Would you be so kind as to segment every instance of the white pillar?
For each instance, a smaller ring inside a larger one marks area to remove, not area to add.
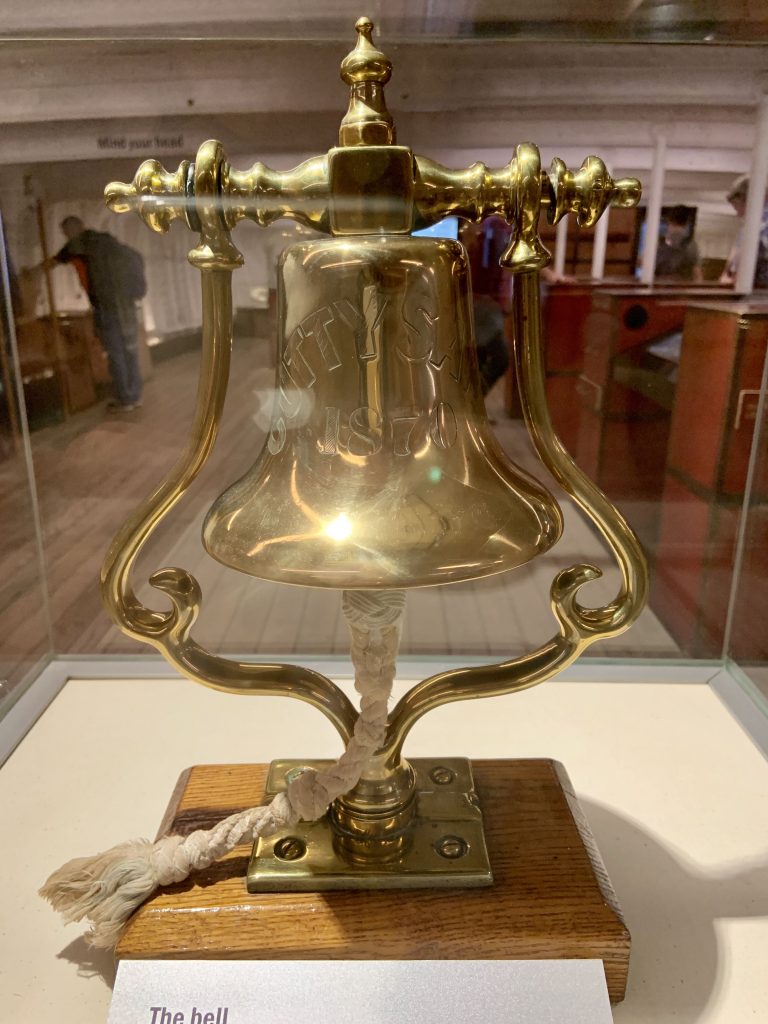
[[[738,265],[734,288],[736,292],[747,293],[752,291],[759,246],[759,237],[765,200],[766,187],[768,183],[768,94],[763,94],[758,105],[755,134],[750,171],[750,182],[744,219],[739,247]]]
[[[567,244],[567,240],[568,222],[569,214],[565,214],[556,226],[556,240],[554,256],[553,269],[557,275],[562,276],[565,271]]]
[[[593,240],[591,275],[592,279],[602,279],[604,274],[610,213],[610,206],[605,211],[595,226]]]
[[[647,195],[647,207],[646,211],[644,248],[641,269],[641,280],[643,284],[652,285],[654,278],[664,185],[666,153],[666,136],[658,135],[656,141],[653,167]]]

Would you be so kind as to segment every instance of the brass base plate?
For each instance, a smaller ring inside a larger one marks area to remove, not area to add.
[[[484,831],[494,876],[493,885],[475,888],[262,893],[248,894],[243,883],[251,850],[246,844],[180,883],[159,890],[139,908],[127,924],[116,949],[117,959],[397,959],[602,959],[612,1002],[624,998],[631,941],[593,838],[563,767],[547,759],[472,761],[473,774],[483,812]],[[257,764],[198,765],[183,772],[157,835],[184,834],[211,827],[229,815],[263,803],[268,766]]]
[[[466,888],[492,885],[493,879],[483,831],[482,816],[475,793],[470,762],[465,758],[411,759],[416,779],[416,813],[408,832],[409,840],[406,851],[395,860],[386,862],[351,862],[335,845],[333,827],[327,814],[316,822],[301,822],[289,829],[256,841],[247,872],[248,892],[315,892],[344,889],[363,889]],[[331,761],[278,760],[271,763],[266,789],[265,801],[285,790],[287,773],[306,767],[319,768],[330,766]]]

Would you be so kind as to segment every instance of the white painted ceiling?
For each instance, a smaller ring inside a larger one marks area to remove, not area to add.
[[[5,0],[0,5],[3,33],[20,35],[91,34],[150,36],[154,34],[206,37],[252,35],[257,38],[345,38],[348,26],[362,12],[374,18],[388,37],[456,38],[503,37],[585,40],[608,39],[614,40],[740,42],[766,41],[768,33],[768,12],[764,0],[544,0],[370,0],[362,5],[344,0],[280,0],[217,0],[215,5],[205,0],[134,0],[129,4],[106,0],[66,0],[21,4]]]
[[[557,154],[576,164],[591,150],[602,154],[614,170],[648,177],[655,138],[662,132],[669,140],[667,190],[672,201],[695,194],[703,201],[719,201],[732,176],[749,168],[757,100],[768,80],[768,2],[645,2],[641,0],[544,0],[540,2],[383,0],[364,6],[381,28],[375,39],[395,63],[386,98],[398,124],[398,141],[445,162],[506,161],[517,141],[537,141],[547,159]],[[62,0],[24,5],[1,0],[0,13],[0,121],[3,125],[0,167],[35,176],[38,189],[66,197],[86,194],[109,177],[130,177],[141,158],[159,154],[170,166],[193,153],[203,139],[217,136],[241,165],[258,157],[281,167],[334,145],[347,97],[337,66],[354,41],[353,24],[363,5],[295,0],[272,2],[157,0]],[[125,136],[127,152],[99,145]]]

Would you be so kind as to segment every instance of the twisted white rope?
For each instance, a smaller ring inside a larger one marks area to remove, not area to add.
[[[93,946],[113,947],[128,916],[158,887],[183,881],[192,871],[204,869],[241,843],[252,842],[257,836],[268,836],[301,820],[314,820],[322,815],[331,802],[355,786],[368,759],[383,743],[393,681],[405,595],[403,591],[343,591],[342,607],[351,631],[351,655],[355,671],[355,687],[361,695],[361,711],[345,751],[336,763],[323,770],[305,770],[289,782],[285,792],[277,795],[269,805],[251,808],[229,816],[209,830],[198,830],[185,837],[175,835],[164,837],[153,844],[144,839],[126,842],[93,857],[73,859],[52,875],[39,891],[69,922],[88,918],[93,926],[87,937]]]

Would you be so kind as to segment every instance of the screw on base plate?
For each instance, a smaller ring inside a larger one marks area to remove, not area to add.
[[[441,785],[447,785],[454,781],[455,777],[455,773],[451,769],[444,766],[437,766],[430,771],[429,776],[430,780],[436,784]]]
[[[458,859],[462,857],[467,853],[469,848],[467,842],[460,837],[452,835],[445,835],[435,842],[434,847],[438,854],[447,859]]]
[[[277,858],[286,861],[293,861],[298,860],[306,854],[307,848],[305,842],[298,837],[292,836],[288,836],[280,840],[274,847],[274,853]]]

